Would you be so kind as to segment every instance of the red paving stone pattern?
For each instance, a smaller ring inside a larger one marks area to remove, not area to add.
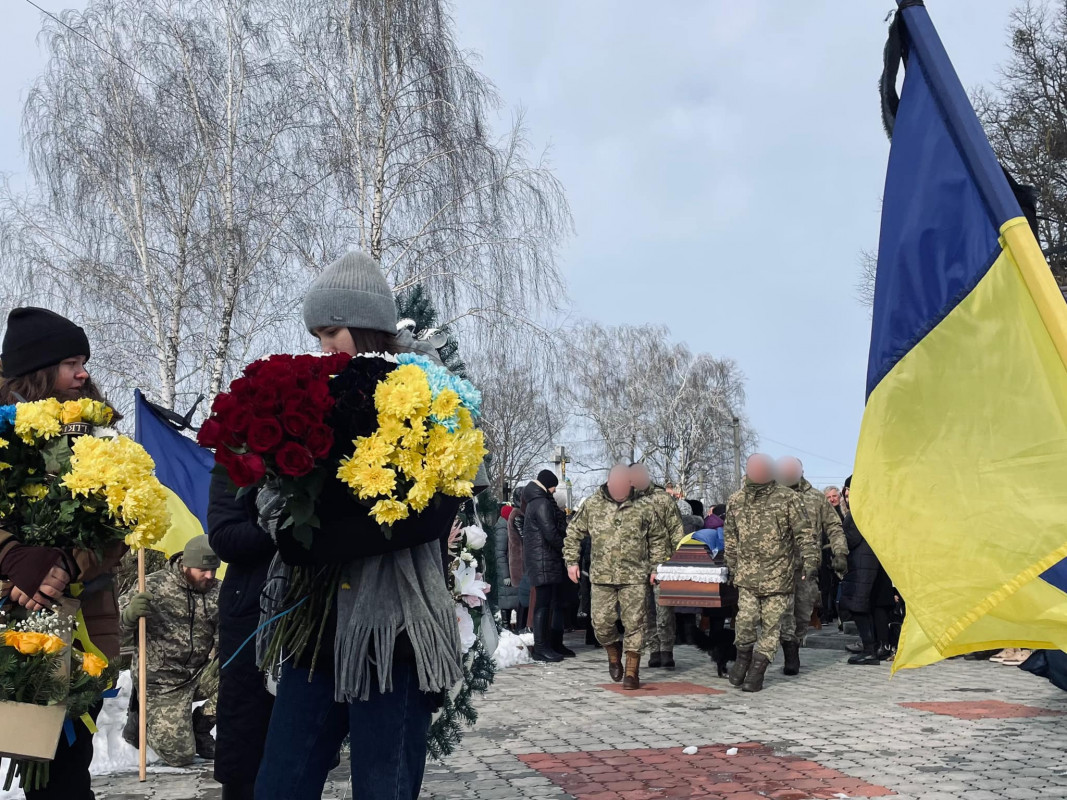
[[[724,691],[692,683],[682,682],[666,682],[662,683],[642,683],[638,690],[624,690],[621,683],[614,683],[600,684],[599,688],[611,691],[630,697],[670,696],[683,695],[711,695],[724,694]]]
[[[903,707],[966,720],[1027,718],[1038,717],[1061,716],[1065,712],[1019,704],[1015,704],[994,700],[982,701],[922,702],[899,704]]]
[[[734,745],[713,745],[702,747],[696,755],[686,756],[678,749],[650,749],[519,755],[520,760],[551,780],[578,800],[654,800],[677,798],[699,798],[703,800],[828,800],[843,794],[855,798],[888,796],[895,793],[886,788],[869,784],[810,761],[776,756],[772,749],[757,743]],[[725,754],[730,747],[737,747],[739,752],[732,757]]]

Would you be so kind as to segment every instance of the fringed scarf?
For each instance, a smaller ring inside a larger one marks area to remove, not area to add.
[[[368,700],[375,677],[382,693],[392,691],[392,670],[396,638],[406,631],[414,652],[420,689],[428,694],[449,690],[463,677],[459,634],[454,603],[442,575],[440,543],[432,542],[415,547],[352,561],[343,568],[336,602],[337,626],[334,644],[335,701]],[[276,614],[286,593],[290,568],[275,557],[268,581],[268,608],[262,613],[265,621]],[[271,624],[260,631],[256,646],[261,662],[264,649],[274,632]]]

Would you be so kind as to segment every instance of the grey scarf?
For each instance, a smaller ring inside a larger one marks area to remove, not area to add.
[[[449,690],[463,677],[460,642],[454,604],[441,572],[440,547],[436,541],[415,547],[349,562],[343,569],[337,600],[337,628],[334,645],[335,701],[368,700],[375,676],[381,693],[392,691],[392,669],[396,637],[406,631],[414,651],[420,690],[432,693]],[[264,621],[276,614],[284,598],[291,569],[276,556],[267,583],[268,607],[263,610]],[[265,647],[273,633],[274,625],[261,629],[257,639],[257,653],[261,662]]]

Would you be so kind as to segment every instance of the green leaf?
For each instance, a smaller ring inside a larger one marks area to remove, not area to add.
[[[315,504],[311,497],[299,494],[294,494],[288,498],[286,506],[287,510],[297,526],[308,526],[315,513]]]

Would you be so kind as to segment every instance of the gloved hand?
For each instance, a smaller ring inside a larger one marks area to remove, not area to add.
[[[220,661],[216,658],[211,661],[206,665],[201,674],[200,681],[201,686],[207,685],[218,680],[220,668]]]
[[[281,494],[274,482],[268,482],[257,493],[256,502],[259,526],[270,535],[277,544],[277,532],[286,503],[286,499]]]
[[[512,583],[510,578],[504,578],[503,580],[503,584],[505,587],[509,587],[513,584]]]
[[[832,557],[831,568],[839,577],[844,577],[848,570],[848,565],[847,556],[838,554],[837,554]]]
[[[151,606],[154,598],[151,593],[146,591],[134,594],[129,603],[122,613],[122,620],[125,625],[132,626],[136,624],[137,620],[143,617],[147,617],[152,611]]]

